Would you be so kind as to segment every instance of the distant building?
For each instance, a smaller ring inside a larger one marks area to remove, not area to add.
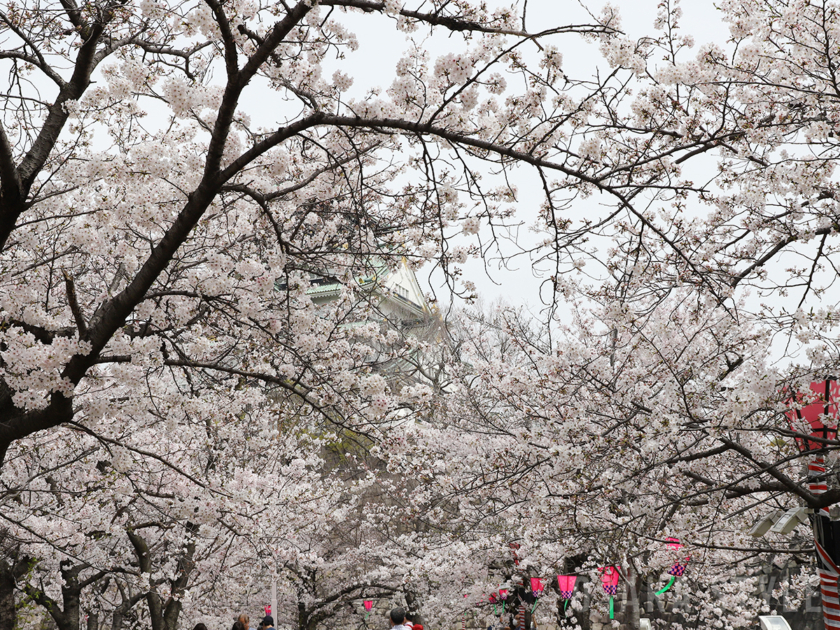
[[[403,259],[395,269],[389,269],[385,264],[374,264],[372,274],[355,279],[359,288],[369,292],[372,304],[387,320],[399,323],[403,329],[427,325],[432,314],[414,273]],[[312,279],[312,287],[306,292],[315,304],[325,304],[338,298],[343,287],[336,281],[316,277]]]
[[[358,292],[368,302],[367,307],[359,309],[358,318],[343,326],[350,328],[375,321],[385,329],[395,330],[402,335],[417,338],[434,344],[445,343],[444,329],[436,312],[428,303],[414,273],[403,257],[397,265],[388,266],[384,262],[372,260],[369,274],[355,278]],[[389,382],[393,391],[399,391],[401,386],[422,383],[434,386],[440,371],[439,359],[434,352],[421,355],[417,350],[398,359],[379,362],[377,357],[371,356],[371,363],[378,363],[377,369]],[[316,305],[326,305],[340,297],[344,286],[334,278],[312,275],[307,294]]]

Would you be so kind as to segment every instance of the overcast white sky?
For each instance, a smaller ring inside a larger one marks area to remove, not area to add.
[[[383,28],[372,32],[372,16],[351,15],[345,20],[358,36],[360,46],[342,65],[342,69],[355,78],[352,92],[360,96],[373,87],[385,88],[390,84],[394,67],[406,44],[405,35],[383,22]],[[523,304],[538,309],[540,305],[539,289],[542,278],[536,277],[527,259],[517,259],[510,270],[492,269],[493,280],[487,279],[482,261],[470,261],[467,268],[483,299],[489,303],[500,297],[514,305]],[[729,34],[711,0],[683,0],[681,28],[694,36],[697,46],[709,40],[723,45]],[[533,32],[564,24],[591,22],[581,4],[575,0],[528,0],[526,27]],[[659,0],[619,0],[610,3],[620,9],[623,29],[632,39],[655,34],[653,25]],[[563,51],[565,68],[576,78],[593,71],[599,55],[596,47],[573,35],[565,35],[555,41]],[[520,181],[516,182],[519,188],[519,212],[522,217],[533,216],[529,208],[535,208],[542,202],[542,193],[533,174],[521,169]],[[455,46],[460,46],[460,39],[441,36],[424,43],[433,58],[450,51]],[[595,15],[599,14],[605,3],[599,0],[585,4]],[[430,278],[435,290],[441,289],[439,279]],[[510,0],[503,2],[491,0],[489,4],[509,4]],[[598,204],[597,198],[590,198],[587,203]],[[418,274],[421,284],[427,279]],[[328,68],[327,77],[333,71]]]
[[[323,73],[327,78],[338,68],[353,78],[354,83],[346,96],[361,97],[373,88],[387,88],[392,81],[396,64],[408,46],[406,35],[396,30],[391,18],[374,14],[354,14],[341,15],[340,21],[357,34],[359,50],[347,54],[346,60],[327,63]],[[486,302],[501,298],[514,305],[528,305],[535,309],[540,307],[540,284],[543,278],[534,273],[527,258],[517,258],[510,269],[491,268],[492,281],[486,276],[483,261],[471,261],[466,265],[469,276]],[[578,0],[527,0],[527,30],[534,32],[562,25],[591,23],[592,19]],[[682,29],[695,37],[697,45],[710,40],[722,44],[726,41],[728,32],[711,0],[683,0]],[[582,78],[593,75],[600,57],[596,46],[575,35],[561,35],[552,40],[563,52],[565,69],[573,77]],[[612,5],[618,8],[622,16],[622,26],[627,35],[634,39],[647,35],[655,35],[653,25],[659,0],[613,0]],[[534,173],[522,167],[517,174],[519,216],[527,222],[542,201],[542,191]],[[463,47],[463,38],[440,29],[439,33],[423,42],[432,59]],[[265,110],[254,112],[255,122],[264,116],[266,125],[276,124],[279,104],[268,97]],[[418,273],[421,285],[430,285],[440,298],[445,299],[447,292],[438,277],[427,278],[425,273]],[[581,216],[599,202],[594,196],[572,210]],[[593,14],[600,14],[605,1],[583,2]],[[490,5],[505,6],[517,0],[486,0]],[[421,42],[429,33],[421,30],[411,36]],[[407,6],[412,6],[412,0],[406,0]],[[518,0],[520,7],[525,0]]]
[[[409,43],[405,34],[396,30],[392,18],[375,14],[344,13],[339,20],[358,36],[359,48],[354,52],[348,52],[345,60],[326,62],[322,75],[329,78],[337,68],[353,78],[353,86],[344,96],[351,98],[361,98],[373,88],[386,89],[392,82],[397,62],[408,48]],[[467,271],[486,303],[501,298],[514,305],[528,305],[536,309],[540,307],[540,282],[545,279],[532,271],[530,260],[518,257],[509,269],[489,268],[493,280],[487,278],[483,261],[473,260],[466,265]],[[605,2],[601,0],[534,0],[527,0],[526,26],[529,32],[536,32],[561,25],[593,23],[583,4],[595,15],[600,14]],[[681,28],[694,36],[697,45],[711,40],[723,45],[729,34],[711,0],[682,0],[683,15]],[[566,72],[577,79],[593,75],[600,60],[596,44],[586,42],[576,34],[554,36],[551,41],[562,50]],[[614,0],[610,3],[619,9],[622,17],[622,28],[632,39],[656,34],[653,25],[659,0]],[[539,181],[530,169],[520,168],[514,182],[518,188],[518,215],[527,223],[543,199]],[[442,28],[431,38],[428,30],[422,29],[411,35],[429,51],[431,59],[464,47],[461,35],[450,35]],[[283,107],[266,92],[265,109],[253,112],[254,123],[270,126],[277,124],[278,114]],[[421,285],[431,286],[439,298],[445,300],[448,294],[439,277],[428,278],[426,273],[418,273]],[[599,199],[592,197],[573,209],[573,213],[582,216],[593,211]],[[507,6],[516,1],[521,7],[526,0],[486,0],[490,6]],[[414,4],[412,0],[404,0],[409,8]],[[326,16],[326,9],[321,8],[321,15]]]

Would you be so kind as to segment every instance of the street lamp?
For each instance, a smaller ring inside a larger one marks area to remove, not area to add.
[[[763,537],[776,523],[780,519],[785,512],[782,510],[775,510],[770,514],[761,518],[761,519],[757,521],[747,535],[757,538]]]
[[[761,630],[791,630],[790,626],[784,617],[780,616],[759,616]]]
[[[790,509],[783,513],[772,527],[769,532],[781,534],[789,534],[801,523],[807,523],[809,519],[808,517],[813,511],[803,507],[799,507]]]
[[[786,414],[791,428],[798,433],[806,432],[813,437],[836,440],[838,427],[838,402],[840,398],[840,385],[835,378],[828,378],[823,381],[811,382],[808,394],[798,391],[788,401],[790,409]],[[827,630],[840,629],[840,600],[838,596],[838,579],[840,575],[840,522],[832,521],[826,507],[811,516],[818,562],[824,623]],[[808,465],[809,489],[812,494],[819,495],[827,491],[824,459],[821,450],[825,448],[825,443],[797,437],[795,442],[802,453],[814,453]],[[799,522],[799,517],[790,516],[785,524],[780,523],[794,510],[789,510],[770,531],[782,531],[792,522],[791,529]],[[781,629],[781,625],[774,628]]]

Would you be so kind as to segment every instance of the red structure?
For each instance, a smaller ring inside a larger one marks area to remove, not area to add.
[[[840,398],[840,384],[832,377],[823,381],[811,382],[808,392],[798,392],[787,401],[790,409],[786,414],[792,430],[818,438],[836,440],[838,425],[838,402]],[[838,594],[838,581],[840,572],[840,522],[830,520],[828,509],[824,508],[811,516],[820,575],[820,586],[825,627],[830,630],[840,630],[840,598]],[[824,457],[819,451],[826,447],[825,443],[797,437],[796,441],[801,453],[815,452],[809,466],[809,488],[812,494],[819,495],[827,491]]]
[[[807,431],[809,426],[811,436],[827,439],[836,439],[838,423],[838,400],[840,400],[840,383],[835,379],[829,378],[823,381],[811,382],[810,391],[806,393],[799,392],[787,402],[791,408],[786,414],[792,430],[802,433]],[[803,452],[818,450],[824,447],[823,443],[796,437],[798,448]]]

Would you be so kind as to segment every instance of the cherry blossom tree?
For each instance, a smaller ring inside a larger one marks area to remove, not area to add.
[[[523,6],[495,9],[468,0],[359,0],[34,3],[26,0],[2,9],[0,62],[10,78],[0,125],[0,540],[0,618],[13,625],[14,587],[50,612],[59,627],[78,628],[84,611],[117,629],[125,621],[174,630],[184,607],[243,601],[255,590],[253,562],[281,573],[300,628],[334,617],[361,596],[409,591],[433,620],[460,616],[510,572],[508,543],[518,540],[529,568],[591,571],[618,560],[649,581],[668,565],[666,537],[683,540],[697,577],[680,583],[696,621],[743,625],[757,605],[749,585],[731,586],[725,574],[771,552],[804,558],[806,540],[744,540],[743,529],[765,507],[828,506],[837,495],[809,493],[784,415],[783,393],[837,367],[835,303],[828,301],[836,274],[835,127],[837,12],[833,2],[727,2],[720,6],[731,27],[730,41],[692,51],[675,2],[661,3],[657,36],[631,41],[610,6],[585,24],[553,24],[534,31]],[[433,367],[416,357],[432,344],[385,327],[363,282],[378,261],[438,264],[452,293],[470,297],[476,289],[460,268],[470,256],[500,252],[523,218],[513,180],[526,165],[544,190],[533,240],[515,243],[546,275],[548,309],[533,321],[508,313],[496,320],[465,319]],[[353,20],[405,33],[408,43],[388,88],[356,96],[342,62],[358,45]],[[603,53],[603,73],[581,77],[562,60],[562,40],[579,34]],[[376,370],[397,360],[412,361],[428,381],[398,388]],[[317,306],[309,293],[316,277],[342,285],[337,301]],[[451,50],[434,59],[420,36],[425,32],[451,34]],[[359,446],[358,458],[333,466],[325,454],[349,441]],[[723,590],[720,610],[700,607],[701,583]],[[367,501],[375,479],[389,489],[389,500]],[[382,534],[402,512],[407,522]],[[380,461],[362,465],[367,449]]]
[[[813,493],[794,439],[803,429],[792,430],[785,415],[790,394],[837,372],[836,301],[831,290],[837,274],[832,81],[837,32],[837,5],[830,2],[731,3],[721,6],[731,27],[731,40],[690,52],[691,40],[679,30],[679,4],[663,1],[659,21],[662,35],[625,46],[618,37],[606,46],[607,57],[623,49],[629,56],[615,62],[641,75],[636,90],[623,92],[601,110],[600,164],[623,151],[642,152],[658,145],[659,157],[651,162],[648,186],[627,194],[620,212],[610,208],[605,219],[570,220],[560,230],[546,218],[543,228],[552,241],[541,250],[557,271],[550,279],[556,300],[543,319],[507,311],[495,319],[481,316],[468,322],[449,370],[456,392],[442,399],[436,422],[406,432],[401,458],[438,486],[428,501],[447,506],[457,540],[478,547],[493,539],[501,555],[506,541],[521,541],[535,573],[568,570],[590,571],[615,561],[652,584],[675,559],[666,539],[679,537],[691,559],[689,580],[679,580],[684,622],[743,626],[762,608],[754,582],[727,583],[735,573],[747,578],[762,562],[813,563],[813,538],[806,525],[787,539],[773,535],[758,541],[745,535],[757,518],[798,505],[818,510],[836,503],[837,489]],[[826,440],[827,479],[834,479],[837,440]],[[495,588],[477,572],[476,590]],[[708,606],[708,589],[721,589],[715,606]],[[802,594],[808,576],[788,588]]]
[[[391,391],[376,367],[414,350],[399,333],[369,322],[374,305],[353,280],[370,274],[372,261],[407,256],[414,265],[435,258],[448,267],[451,234],[476,232],[480,218],[500,212],[511,193],[479,189],[475,162],[492,170],[521,161],[567,172],[572,188],[589,177],[579,168],[550,163],[550,154],[573,154],[548,129],[585,106],[570,102],[545,112],[539,101],[563,76],[551,38],[575,32],[611,37],[610,20],[528,33],[515,10],[491,11],[471,3],[333,1],[286,3],[71,2],[8,5],[0,15],[4,42],[0,57],[10,77],[0,130],[0,254],[2,269],[2,386],[0,390],[0,458],[6,559],[0,568],[4,588],[14,584],[64,628],[79,627],[82,612],[117,629],[126,619],[160,629],[177,627],[184,604],[201,591],[207,603],[221,585],[244,581],[246,559],[273,557],[269,539],[291,545],[282,529],[263,532],[258,525],[294,518],[254,508],[265,503],[314,518],[336,504],[318,452],[339,439],[377,440],[393,414],[402,417],[423,405],[424,388]],[[321,66],[357,47],[343,17],[354,12],[407,32],[426,27],[465,35],[460,51],[432,62],[417,43],[397,65],[397,78],[386,93],[347,98],[352,79],[340,70],[326,78]],[[313,276],[339,281],[345,288],[338,302],[318,308],[307,295]],[[301,594],[303,610],[320,616],[326,603],[361,594],[335,590]],[[536,85],[501,102],[509,73],[527,75]],[[520,50],[541,39],[542,68],[526,73]],[[310,475],[325,506],[316,510],[303,499]],[[475,210],[458,205],[459,187],[485,203]],[[6,613],[15,606],[7,589],[2,596]],[[356,577],[359,588],[376,578]]]

